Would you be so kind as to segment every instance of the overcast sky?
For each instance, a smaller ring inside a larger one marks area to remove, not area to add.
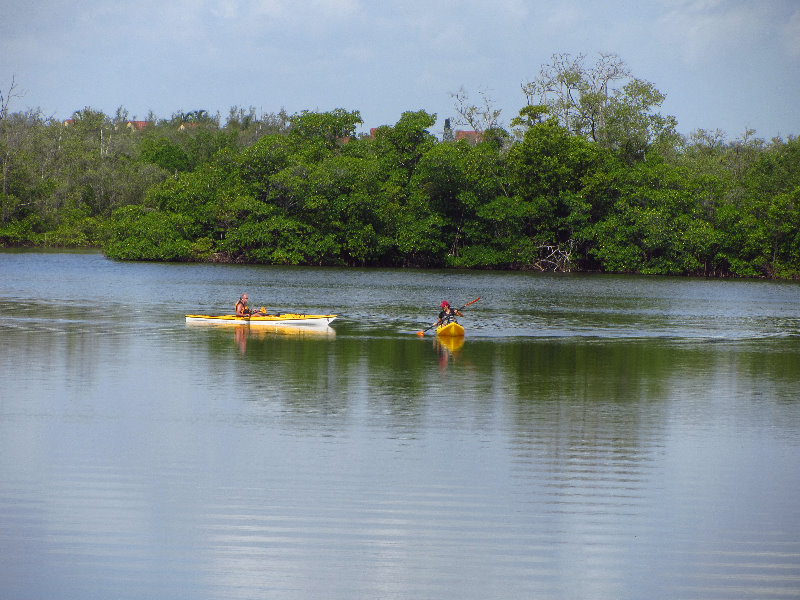
[[[0,0],[0,86],[5,97],[13,77],[22,97],[13,99],[11,111],[40,107],[46,116],[65,118],[87,106],[113,116],[120,105],[141,120],[152,110],[158,118],[169,118],[174,112],[204,109],[225,119],[231,106],[254,107],[259,112],[344,109],[361,111],[365,129],[396,122],[404,111],[424,109],[439,116],[434,133],[441,131],[445,117],[456,117],[451,94],[463,87],[476,101],[481,90],[491,97],[505,125],[526,102],[519,85],[535,77],[555,53],[585,54],[591,65],[600,52],[617,53],[635,76],[652,82],[667,98],[660,112],[676,116],[680,132],[721,129],[733,140],[750,128],[763,138],[800,134],[800,0],[355,0],[30,0]]]

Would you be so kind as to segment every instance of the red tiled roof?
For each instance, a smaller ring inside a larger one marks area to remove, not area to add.
[[[464,139],[470,142],[479,142],[482,138],[482,133],[477,131],[469,131],[457,130],[455,133],[455,139],[458,140]]]

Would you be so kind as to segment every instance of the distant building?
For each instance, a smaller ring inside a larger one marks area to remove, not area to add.
[[[473,145],[474,145],[481,141],[483,136],[482,132],[476,131],[467,131],[459,130],[455,132],[455,140],[464,140]]]
[[[148,121],[127,121],[126,127],[131,130],[135,130],[139,131],[144,129],[148,125]]]
[[[68,126],[74,124],[75,120],[73,119],[67,119],[62,122],[63,126]]]

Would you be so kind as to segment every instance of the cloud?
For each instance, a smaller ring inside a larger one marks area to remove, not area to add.
[[[657,35],[677,49],[678,56],[688,65],[697,66],[712,64],[716,60],[739,56],[745,61],[749,53],[773,52],[777,60],[781,55],[797,58],[800,54],[800,12],[794,0],[778,0],[771,2],[752,2],[748,0],[662,0],[662,12],[655,29]]]
[[[789,57],[795,60],[800,59],[800,8],[797,8],[791,15],[782,28],[781,35],[783,46]]]
[[[544,19],[547,25],[548,30],[554,29],[558,31],[571,31],[577,27],[582,26],[584,19],[583,11],[575,4],[568,2],[563,2],[550,8]]]
[[[269,22],[283,26],[310,28],[316,30],[329,29],[339,26],[341,22],[352,18],[360,12],[361,8],[358,0],[257,0],[253,2],[242,2],[240,18],[250,18],[255,17],[261,22]]]
[[[760,33],[764,26],[763,13],[756,8],[761,4],[739,1],[725,2],[718,0],[668,0],[664,2],[665,11],[657,24],[662,36],[677,49],[678,54],[685,63],[692,65],[708,64]]]

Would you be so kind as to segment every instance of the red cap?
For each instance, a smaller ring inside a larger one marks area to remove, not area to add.
[[[449,303],[446,301],[442,301],[440,305],[441,308],[444,308],[445,306],[449,306]]]

